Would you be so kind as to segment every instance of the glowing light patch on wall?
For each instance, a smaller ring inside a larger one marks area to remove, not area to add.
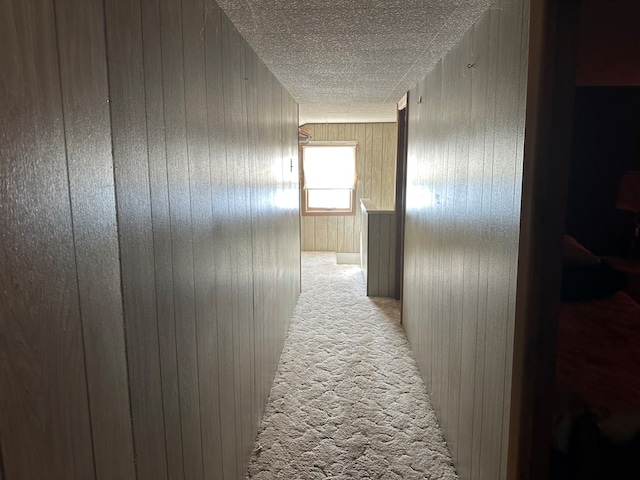
[[[436,195],[427,188],[422,188],[418,186],[414,185],[407,190],[407,209],[412,209],[412,210],[428,208],[436,204]]]
[[[299,199],[300,201],[299,192],[295,189],[286,189],[284,190],[278,190],[278,191],[273,198],[273,204],[280,209],[284,210],[299,209]]]

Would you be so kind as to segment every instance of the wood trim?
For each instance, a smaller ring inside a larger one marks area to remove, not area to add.
[[[351,209],[347,210],[345,209],[323,210],[311,210],[307,208],[307,194],[308,190],[301,188],[301,212],[302,216],[356,216],[356,190],[355,188],[351,190]]]
[[[567,182],[570,156],[574,86],[575,42],[580,0],[546,0],[531,4],[526,132],[528,137],[525,146],[517,295],[513,361],[507,478],[522,480],[546,478],[548,471],[551,425],[551,399],[555,373],[556,333],[559,307],[562,254],[562,237],[564,230]]]
[[[397,109],[400,111],[404,110],[406,107],[408,103],[408,92],[398,101],[397,105]]]
[[[396,167],[396,183],[395,194],[396,216],[396,249],[395,253],[396,257],[395,264],[395,299],[400,300],[401,320],[402,324],[402,305],[404,246],[404,231],[406,204],[406,179],[407,157],[408,133],[408,110],[409,91],[403,96],[404,106],[401,106],[399,101],[397,115],[397,144]]]
[[[357,141],[311,141],[307,144],[300,145],[302,149],[307,147],[328,146],[347,146],[354,147],[358,148],[359,145]]]
[[[2,451],[2,445],[0,442],[0,480],[6,480],[6,476],[4,467],[4,463]]]
[[[348,217],[351,216],[355,216],[355,212],[351,213],[344,211],[316,211],[304,212],[303,210],[302,216],[308,217],[312,217],[319,216],[317,217],[342,216]]]

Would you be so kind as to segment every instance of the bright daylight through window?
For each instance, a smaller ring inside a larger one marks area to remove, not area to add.
[[[355,190],[357,177],[356,170],[356,142],[313,142],[303,146],[302,160],[303,164],[303,182],[302,199],[303,215],[355,215]]]

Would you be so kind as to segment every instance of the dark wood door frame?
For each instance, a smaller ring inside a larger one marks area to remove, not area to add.
[[[562,268],[562,239],[564,231],[567,187],[571,148],[573,105],[575,82],[576,42],[580,0],[541,0],[531,2],[526,125],[516,306],[507,479],[534,480],[547,478],[551,442],[552,402],[555,374],[556,342]]]
[[[395,201],[396,233],[395,285],[396,299],[400,300],[402,308],[403,274],[404,248],[404,231],[406,204],[406,180],[408,129],[408,105],[409,93],[407,92],[403,98],[398,104],[397,119],[397,148],[396,171]]]

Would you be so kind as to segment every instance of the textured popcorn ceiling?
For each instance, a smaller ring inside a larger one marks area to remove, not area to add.
[[[395,121],[395,103],[427,73],[462,36],[491,4],[493,0],[327,0],[305,1],[283,0],[218,0],[219,5],[260,57],[300,104],[300,123]]]

